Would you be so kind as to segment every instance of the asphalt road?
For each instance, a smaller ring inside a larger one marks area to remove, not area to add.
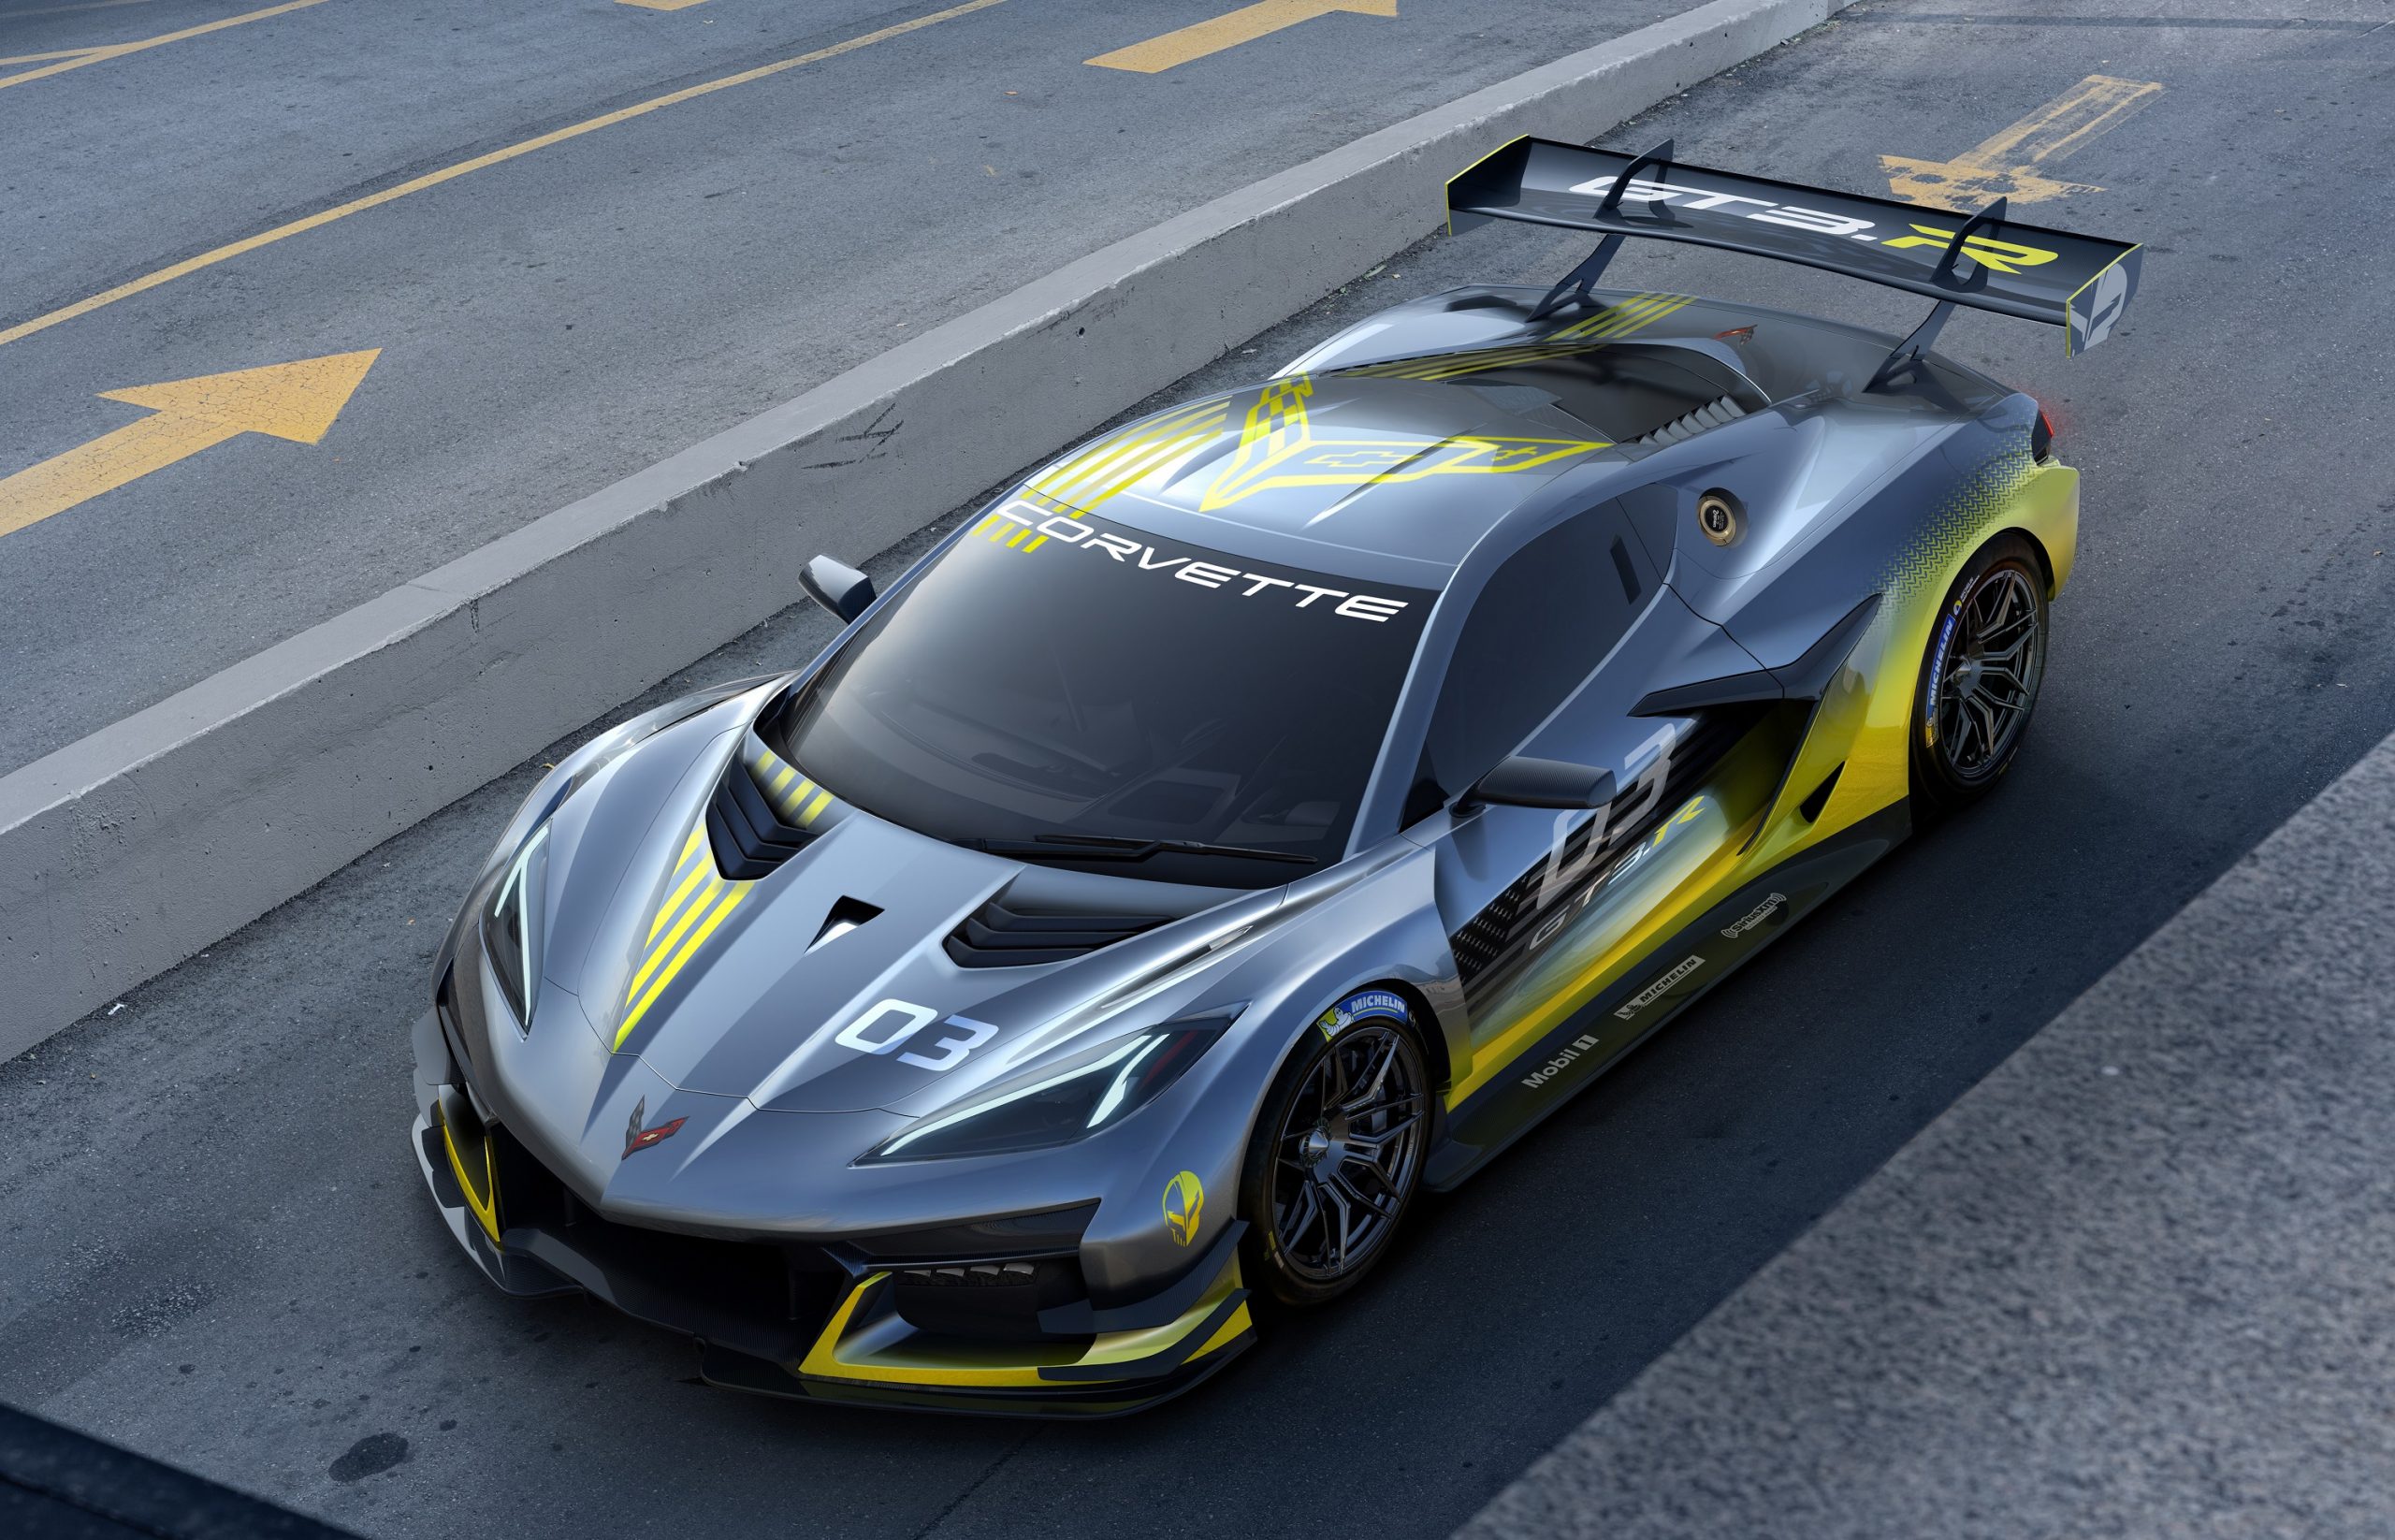
[[[0,1073],[0,1397],[378,1536],[756,1533],[893,1536],[1444,1534],[1596,1407],[2228,865],[2395,725],[2395,476],[2383,341],[2395,318],[2380,167],[2394,160],[2395,7],[2320,4],[2292,25],[2264,4],[2161,23],[2112,2],[2037,22],[2047,0],[2003,0],[1957,18],[1870,0],[1842,20],[1623,127],[1618,145],[1675,135],[1687,160],[1865,190],[1882,185],[1880,155],[1954,156],[2097,74],[2163,84],[2150,103],[2045,168],[2093,187],[2037,211],[2057,222],[2151,242],[2140,304],[2103,350],[2067,362],[2053,330],[1972,314],[1947,328],[1947,350],[2040,395],[2085,478],[2083,562],[2061,604],[2039,726],[1998,796],[1889,861],[1453,1199],[1421,1207],[1402,1256],[1335,1313],[1282,1330],[1194,1396],[1144,1417],[1094,1428],[937,1421],[749,1400],[697,1386],[688,1345],[584,1304],[504,1301],[450,1250],[407,1150],[407,1046],[437,930],[534,767],[466,800]],[[1538,282],[1582,254],[1570,239],[1494,225],[1415,250],[1194,379],[1181,394],[1269,367],[1383,301],[1473,277]],[[1906,329],[1917,301],[1719,253],[1627,253],[1616,270],[1625,284],[1736,295]],[[784,665],[821,644],[829,622],[794,609],[666,687]]]
[[[1224,0],[708,0],[669,12],[602,0],[329,0],[73,68],[37,56],[161,36],[269,7],[245,0],[0,0],[0,478],[46,462],[148,414],[101,393],[328,355],[382,350],[328,435],[313,445],[254,433],[207,448],[0,538],[0,772],[18,766],[828,378],[922,328],[1113,240],[1425,109],[1696,4],[1698,0],[1405,0],[1394,17],[1332,13],[1154,75],[1090,66],[1082,61],[1230,9]],[[10,332],[127,283],[575,125],[844,45],[847,51],[625,118],[229,257],[11,341]]]

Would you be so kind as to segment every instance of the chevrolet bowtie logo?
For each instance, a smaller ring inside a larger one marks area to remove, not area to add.
[[[644,1128],[646,1104],[644,1096],[634,1106],[628,1127],[621,1158],[628,1158],[633,1153],[649,1147],[671,1136],[680,1129],[687,1119],[679,1117],[653,1127]]]

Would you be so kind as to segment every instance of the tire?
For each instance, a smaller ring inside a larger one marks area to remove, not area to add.
[[[1402,999],[1388,990],[1368,989],[1350,994],[1317,1018],[1275,1081],[1257,1119],[1242,1171],[1239,1210],[1250,1222],[1242,1251],[1243,1274],[1256,1296],[1285,1307],[1324,1303],[1353,1287],[1386,1255],[1419,1186],[1428,1144],[1430,1103],[1419,1031]]]
[[[2036,705],[2046,660],[2049,617],[2044,570],[2032,545],[2018,532],[2006,532],[1982,546],[1960,572],[1934,622],[1921,667],[1909,729],[1911,784],[1916,810],[1931,821],[1984,797],[2009,770],[2019,752]]]

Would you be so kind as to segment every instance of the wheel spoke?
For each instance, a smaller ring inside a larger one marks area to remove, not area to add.
[[[1983,757],[1994,755],[1998,739],[1998,728],[1995,715],[1988,703],[1975,693],[1969,701],[1984,751]]]
[[[1346,1267],[1352,1228],[1352,1215],[1345,1199],[1338,1190],[1326,1183],[1316,1183],[1312,1189],[1327,1205],[1332,1238],[1332,1265],[1343,1271]]]
[[[1285,1249],[1294,1252],[1299,1249],[1299,1243],[1309,1228],[1324,1217],[1324,1211],[1314,1184],[1310,1180],[1300,1184],[1297,1196],[1290,1200],[1289,1213],[1281,1222],[1281,1242]]]
[[[1403,1116],[1387,1127],[1369,1134],[1351,1131],[1344,1141],[1349,1148],[1371,1157],[1377,1157],[1399,1135],[1415,1126],[1419,1122],[1420,1112],[1409,1110]]]
[[[1396,1212],[1387,1203],[1366,1193],[1358,1186],[1348,1180],[1343,1168],[1328,1173],[1328,1184],[1334,1194],[1350,1200],[1384,1221],[1393,1218]]]
[[[1947,731],[1949,758],[1959,760],[1967,750],[1970,732],[1977,724],[1967,708],[1965,697],[1958,694],[1952,699],[1949,705],[1950,720]]]
[[[1352,1115],[1367,1108],[1379,1098],[1389,1070],[1396,1059],[1398,1039],[1391,1034],[1379,1039],[1374,1056],[1368,1064],[1368,1072],[1364,1088],[1342,1102],[1342,1110]]]

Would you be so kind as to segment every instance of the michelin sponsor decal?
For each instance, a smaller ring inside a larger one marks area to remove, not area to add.
[[[1633,1019],[1638,1012],[1661,998],[1675,985],[1696,972],[1705,966],[1705,958],[1692,954],[1664,973],[1613,1012],[1617,1017],[1625,1021]]]

